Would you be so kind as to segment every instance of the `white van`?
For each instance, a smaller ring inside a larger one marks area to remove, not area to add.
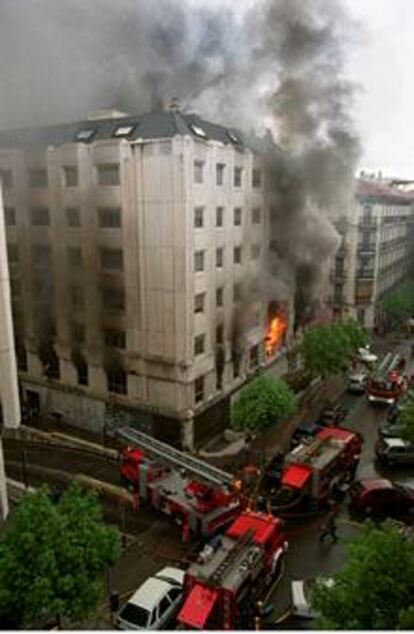
[[[124,630],[154,630],[167,629],[168,623],[177,612],[181,603],[183,590],[183,586],[185,571],[174,567],[165,567],[155,575],[144,582],[121,609],[116,618],[116,628]]]

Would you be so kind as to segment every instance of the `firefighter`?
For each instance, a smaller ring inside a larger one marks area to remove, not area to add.
[[[336,515],[336,511],[335,506],[331,503],[330,509],[326,517],[325,521],[322,525],[320,534],[319,539],[320,542],[324,542],[326,537],[330,536],[332,544],[338,542],[337,532]]]

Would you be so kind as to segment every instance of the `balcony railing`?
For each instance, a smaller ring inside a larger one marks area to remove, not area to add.
[[[362,269],[358,270],[357,269],[356,276],[357,278],[362,279],[374,279],[375,275],[374,269]]]

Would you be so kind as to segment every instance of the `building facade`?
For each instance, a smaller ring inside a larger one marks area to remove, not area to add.
[[[405,192],[388,182],[372,177],[359,179],[356,184],[355,203],[335,225],[342,239],[331,270],[331,286],[329,300],[336,318],[342,319],[353,318],[369,329],[380,328],[380,302],[384,295],[402,282],[407,275],[409,260],[413,193]]]
[[[163,112],[134,117],[105,113],[82,122],[33,130],[0,132],[0,173],[3,183],[17,356],[23,396],[29,408],[40,408],[63,420],[97,431],[129,422],[160,437],[191,447],[217,432],[228,415],[229,396],[261,365],[273,362],[279,353],[279,344],[265,354],[264,338],[269,324],[268,308],[259,295],[250,292],[262,270],[267,244],[266,182],[260,156],[239,133],[178,112]]]

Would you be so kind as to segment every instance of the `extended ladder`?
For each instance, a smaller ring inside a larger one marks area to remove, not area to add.
[[[230,474],[182,452],[131,427],[125,427],[117,430],[117,435],[130,444],[146,450],[150,454],[169,464],[172,464],[189,472],[196,476],[202,480],[215,485],[230,485],[234,480],[234,476]]]

